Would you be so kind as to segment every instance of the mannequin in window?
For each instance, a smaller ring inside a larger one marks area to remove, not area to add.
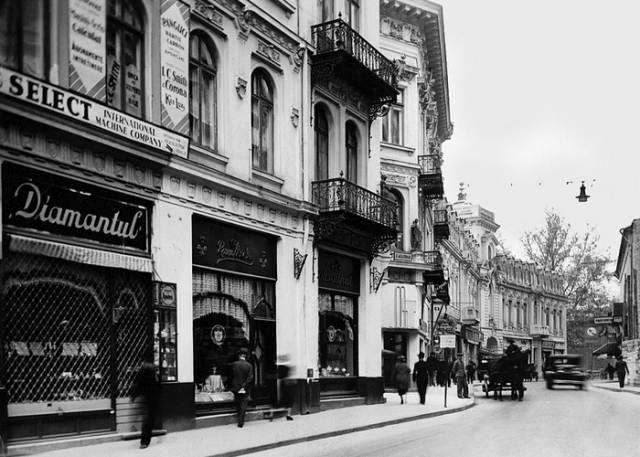
[[[411,250],[420,250],[422,243],[422,233],[418,225],[418,219],[415,219],[412,224],[411,229]]]

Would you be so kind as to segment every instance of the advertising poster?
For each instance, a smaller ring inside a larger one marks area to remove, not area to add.
[[[162,4],[161,23],[161,102],[162,126],[182,134],[188,134],[189,126],[189,19],[190,13],[189,6],[177,0],[164,0]]]
[[[106,61],[105,57],[106,21],[106,6],[103,0],[86,1],[80,0],[69,0],[69,33],[70,59],[69,70],[70,88],[80,93],[86,94],[90,97],[99,101],[105,101],[105,71]]]

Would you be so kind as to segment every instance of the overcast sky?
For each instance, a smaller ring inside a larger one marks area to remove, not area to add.
[[[460,181],[465,183],[468,201],[493,211],[506,246],[516,254],[520,253],[522,232],[544,226],[546,209],[554,209],[565,217],[574,232],[585,233],[588,226],[596,226],[601,238],[600,248],[616,260],[621,238],[618,231],[640,216],[640,0],[551,0],[535,1],[513,0],[435,0],[443,6],[451,116],[454,126],[453,137],[443,145],[445,190],[449,202],[457,201]],[[581,181],[585,181],[590,198],[586,204],[576,201]]]

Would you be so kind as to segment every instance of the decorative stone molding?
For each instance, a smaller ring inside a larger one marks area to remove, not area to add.
[[[267,43],[262,40],[257,40],[257,52],[267,58],[272,62],[280,66],[280,62],[281,58],[280,54],[273,45]]]
[[[203,1],[196,0],[194,3],[193,12],[217,27],[221,30],[223,29],[223,17],[221,13],[212,5],[201,2]]]
[[[242,78],[238,76],[236,82],[236,91],[240,99],[244,99],[244,98],[246,94],[247,86],[248,82]]]
[[[299,110],[296,108],[292,107],[291,116],[291,120],[294,127],[297,128],[299,124]]]

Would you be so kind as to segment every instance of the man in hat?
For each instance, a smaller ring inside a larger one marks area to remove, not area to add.
[[[242,428],[244,424],[246,410],[250,396],[253,379],[253,369],[251,364],[245,361],[249,351],[245,348],[241,348],[238,353],[239,359],[230,365],[231,371],[230,389],[234,396],[236,409],[238,417],[238,427]]]
[[[453,364],[452,373],[453,377],[456,379],[457,389],[457,394],[458,398],[469,398],[469,393],[467,381],[466,377],[465,366],[463,360],[463,354],[458,352],[457,359]]]
[[[421,351],[418,355],[419,361],[414,364],[413,375],[413,380],[416,384],[420,399],[420,403],[424,405],[426,402],[426,398],[427,386],[429,382],[429,372],[427,363],[424,359],[425,353]]]

